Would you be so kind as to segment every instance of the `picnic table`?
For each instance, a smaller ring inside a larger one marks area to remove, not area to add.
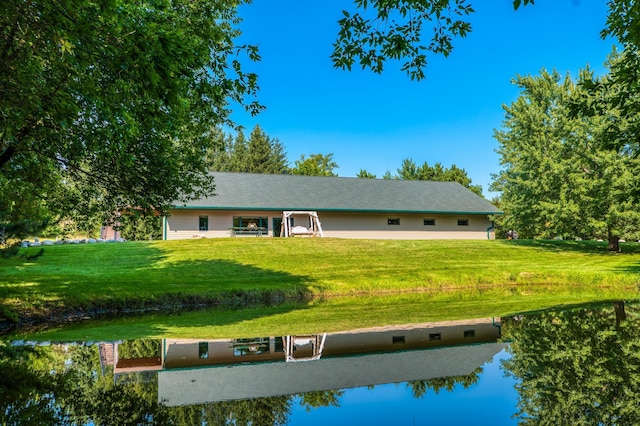
[[[261,227],[250,226],[246,227],[229,227],[231,237],[235,237],[238,235],[254,235],[260,237],[267,232],[267,228]]]

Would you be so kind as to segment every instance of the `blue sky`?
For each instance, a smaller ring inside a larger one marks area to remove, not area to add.
[[[517,413],[518,394],[515,388],[516,381],[511,375],[507,377],[500,361],[511,358],[507,351],[502,351],[491,360],[483,365],[478,382],[466,389],[458,383],[452,391],[441,390],[437,393],[430,389],[422,398],[415,398],[406,383],[376,385],[371,388],[364,387],[344,390],[344,394],[339,398],[339,407],[332,406],[315,408],[307,412],[306,407],[294,405],[288,422],[293,425],[361,424],[376,425],[380,424],[391,425],[489,425],[493,426],[518,424],[517,419],[511,417]]]
[[[500,128],[504,115],[502,105],[511,103],[518,95],[518,90],[510,81],[517,75],[537,74],[544,68],[574,75],[588,64],[600,75],[605,71],[603,64],[614,43],[611,39],[603,41],[599,34],[605,23],[607,8],[604,0],[536,0],[536,4],[513,12],[512,0],[470,0],[476,12],[469,18],[474,30],[466,38],[454,40],[455,49],[449,57],[431,56],[424,81],[416,82],[399,70],[399,64],[388,63],[382,76],[357,68],[350,72],[334,69],[329,58],[343,9],[353,11],[352,2],[343,0],[312,2],[301,0],[254,0],[253,4],[240,7],[242,42],[258,44],[263,61],[245,66],[245,70],[258,72],[260,88],[259,101],[268,108],[256,117],[237,111],[232,118],[249,131],[257,124],[285,146],[291,165],[303,154],[332,153],[339,166],[335,171],[339,176],[354,177],[362,168],[381,177],[388,170],[395,174],[403,159],[411,158],[418,164],[439,162],[448,167],[454,164],[466,170],[474,183],[482,185],[486,197],[494,196],[488,190],[492,175],[500,170],[493,131]]]

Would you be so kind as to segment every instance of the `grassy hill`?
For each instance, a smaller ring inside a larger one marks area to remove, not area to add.
[[[23,249],[17,257],[0,260],[0,318],[6,322],[34,320],[45,321],[63,317],[154,310],[183,306],[240,305],[252,302],[265,303],[289,300],[310,300],[316,297],[332,298],[417,293],[466,295],[472,302],[475,295],[491,292],[492,298],[507,310],[509,301],[528,297],[532,307],[539,307],[543,299],[548,303],[574,303],[608,298],[637,299],[640,280],[640,243],[623,243],[623,253],[608,253],[606,243],[557,241],[416,241],[317,239],[301,238],[279,239],[247,238],[51,246],[37,259],[27,260],[38,248]]]

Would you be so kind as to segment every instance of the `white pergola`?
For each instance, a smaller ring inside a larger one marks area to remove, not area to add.
[[[282,218],[282,228],[281,235],[284,237],[299,235],[316,236],[323,237],[323,234],[321,224],[319,220],[317,212],[313,211],[283,211]],[[296,215],[305,215],[309,217],[310,226],[307,228],[303,226],[291,226],[289,218]]]

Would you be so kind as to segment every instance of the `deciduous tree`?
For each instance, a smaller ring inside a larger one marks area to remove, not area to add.
[[[503,322],[503,338],[511,342],[508,349],[512,357],[503,363],[506,372],[517,379],[516,389],[519,395],[517,418],[520,424],[637,424],[640,420],[640,399],[637,390],[640,380],[637,367],[639,360],[637,348],[640,342],[638,331],[638,319],[634,309],[633,316],[626,315],[626,321],[619,318],[620,305],[603,308],[557,312],[546,312]]]
[[[307,157],[303,154],[300,159],[295,161],[295,166],[291,169],[291,173],[296,175],[319,176],[338,176],[332,171],[339,166],[333,159],[333,155],[332,153],[324,155],[325,154],[312,154]]]
[[[354,0],[354,10],[343,10],[343,16],[339,21],[340,30],[333,46],[332,59],[335,67],[350,70],[355,64],[381,74],[387,61],[392,60],[401,61],[401,70],[406,72],[412,79],[420,80],[424,78],[429,55],[442,55],[446,57],[453,51],[455,38],[463,38],[470,34],[472,30],[468,17],[475,12],[472,5],[473,1],[465,0]],[[640,49],[640,9],[635,0],[609,0],[606,25],[601,32],[601,37],[614,36],[622,43],[631,45]],[[515,10],[523,6],[534,4],[534,0],[513,0],[512,4]]]
[[[36,221],[64,210],[64,203],[70,199],[68,184],[73,182],[72,191],[83,198],[99,200],[104,210],[111,211],[124,204],[161,209],[173,201],[197,196],[212,188],[204,159],[211,142],[205,130],[229,121],[229,102],[241,102],[253,113],[261,108],[251,100],[257,89],[256,75],[242,71],[239,58],[258,59],[255,47],[237,46],[234,41],[237,36],[236,0],[225,0],[213,3],[206,0],[139,2],[116,0],[85,1],[81,0],[8,0],[0,3],[0,198],[0,228],[19,234],[32,230]]]
[[[504,219],[506,227],[520,230],[521,235],[531,237],[603,238],[608,240],[610,250],[618,251],[620,238],[636,238],[640,221],[637,175],[639,171],[637,139],[637,115],[632,108],[625,112],[622,93],[629,95],[630,85],[622,82],[613,73],[597,79],[589,69],[581,71],[576,83],[568,76],[563,79],[556,73],[541,72],[540,76],[519,77],[514,81],[522,90],[520,97],[506,109],[503,129],[495,132],[503,169],[494,179],[493,189],[501,192],[502,207],[507,214]],[[612,57],[611,62],[614,66],[628,59]]]

